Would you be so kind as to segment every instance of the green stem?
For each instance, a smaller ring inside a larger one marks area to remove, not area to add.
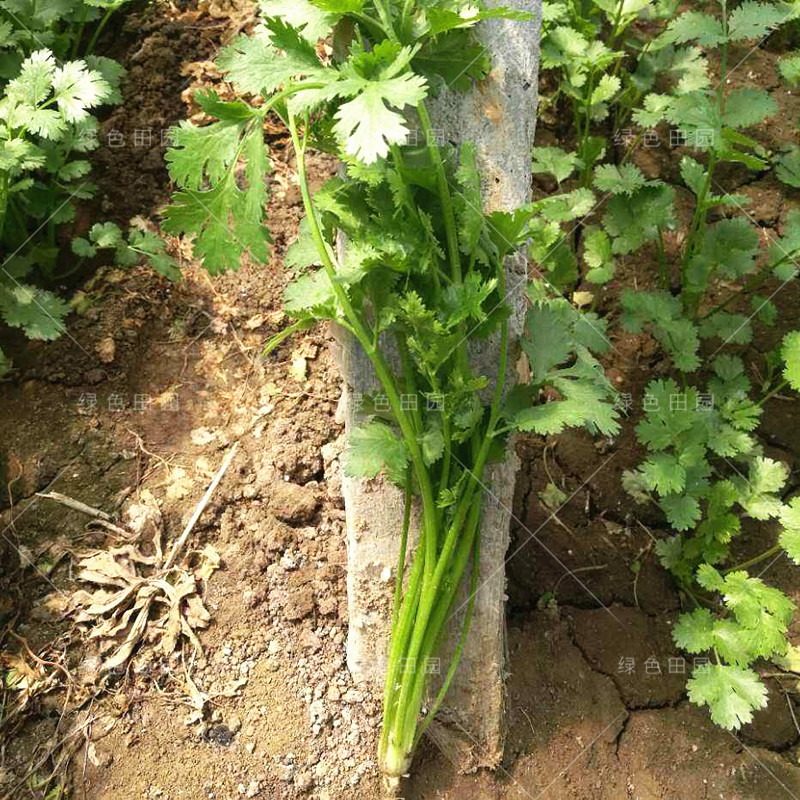
[[[428,153],[436,173],[437,185],[445,229],[452,279],[454,283],[460,283],[462,278],[461,269],[461,262],[455,218],[455,213],[446,173],[439,149],[425,104],[421,102],[417,108],[418,115],[426,141]]]
[[[9,176],[7,172],[0,172],[0,241],[2,241],[9,202],[9,194],[8,190],[9,184]]]
[[[784,380],[775,387],[758,402],[756,404],[757,407],[761,407],[770,399],[781,391],[790,384],[788,380]]]
[[[71,52],[72,59],[76,58],[78,53],[79,47],[85,27],[88,14],[89,6],[84,3],[83,6],[79,25]]]
[[[395,31],[391,16],[389,4],[386,0],[374,0],[375,6],[388,38],[391,42],[399,43],[398,37]]]
[[[667,264],[665,248],[662,229],[658,226],[658,241],[657,239],[658,248],[659,270],[663,289],[669,290],[671,281],[667,271]]]
[[[474,462],[467,485],[457,507],[442,548],[432,582],[424,588],[407,656],[410,663],[417,664],[426,642],[430,645],[431,637],[439,631],[434,627],[440,618],[438,614],[432,618],[445,572],[449,565],[457,562],[454,556],[457,540],[468,515],[480,500],[482,475],[491,449],[497,425],[501,417],[508,362],[508,324],[505,320],[501,326],[499,366],[487,428]],[[397,747],[412,749],[413,733],[421,701],[418,685],[412,672],[411,680],[402,681],[397,707],[402,713],[394,719],[393,740]],[[505,302],[506,283],[505,278],[505,265],[496,261],[500,295]]]
[[[306,329],[309,323],[306,319],[301,319],[282,330],[271,339],[268,342],[261,354],[263,358],[272,353],[284,340],[297,331]]]
[[[373,35],[377,33],[379,38],[385,37],[386,33],[380,21],[365,13],[361,12],[353,12],[352,17],[362,24],[371,31]]]
[[[412,474],[410,469],[407,473],[404,497],[404,514],[395,586],[395,592],[392,617],[392,631],[396,628],[402,603],[407,545],[410,526],[413,487]]]
[[[416,747],[438,712],[449,690],[462,657],[467,635],[471,627],[476,597],[478,589],[478,582],[480,563],[480,530],[479,532],[473,554],[473,570],[470,583],[468,603],[465,617],[456,649],[446,677],[439,692],[425,717],[420,724],[415,739],[414,746]]]
[[[716,142],[712,142],[712,147],[710,152],[706,175],[697,198],[697,203],[690,227],[690,232],[686,247],[682,264],[682,280],[685,285],[686,271],[702,237],[707,209],[706,205],[713,177],[713,173],[717,160]],[[721,119],[724,111],[725,101],[724,89],[727,71],[728,43],[727,0],[721,0],[724,40],[722,44],[720,79],[717,89],[716,98],[717,114]],[[699,298],[694,304],[696,309]]]
[[[723,574],[727,574],[736,571],[748,568],[762,562],[767,559],[778,554],[782,551],[782,546],[778,544],[759,555],[747,561],[730,568],[724,570]]]
[[[414,0],[405,0],[404,3],[401,15],[400,26],[400,34],[405,40],[410,34],[411,30],[410,21],[411,23],[410,16],[412,9],[413,11]]]
[[[95,46],[102,32],[116,9],[112,7],[108,9],[101,21],[95,30],[84,54],[89,55],[93,54]]]
[[[413,699],[407,721],[407,737],[416,746],[435,717],[451,685],[461,659],[467,636],[471,625],[478,586],[481,542],[480,519],[482,497],[479,493],[474,496],[465,531],[436,607],[423,648],[423,664],[437,650],[470,557],[473,556],[473,568],[469,588],[466,613],[456,648],[443,684],[422,722],[417,722],[417,710],[421,705],[427,682],[425,671],[417,668]]]
[[[369,359],[383,388],[409,450],[415,473],[420,487],[425,525],[425,542],[430,554],[435,558],[436,548],[436,514],[431,482],[414,429],[413,423],[403,409],[392,373],[381,351],[375,344],[363,321],[355,311],[348,295],[336,277],[337,271],[323,237],[310,194],[305,159],[305,140],[301,142],[294,115],[289,110],[288,117],[289,127],[295,149],[300,188],[309,227],[324,269],[331,283],[333,290],[354,333]]]

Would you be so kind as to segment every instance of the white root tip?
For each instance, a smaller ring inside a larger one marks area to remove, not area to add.
[[[382,796],[383,800],[394,800],[400,797],[401,781],[401,776],[389,775],[384,774],[382,777]]]
[[[380,765],[382,776],[382,787],[384,800],[389,800],[402,796],[400,791],[402,778],[409,773],[411,759],[405,748],[398,747],[390,742],[380,759]]]

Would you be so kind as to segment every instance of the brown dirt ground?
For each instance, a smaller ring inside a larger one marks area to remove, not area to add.
[[[0,517],[1,529],[0,624],[21,638],[5,634],[3,650],[38,654],[48,675],[62,662],[75,678],[68,695],[60,685],[38,697],[6,731],[0,758],[0,791],[3,797],[42,797],[30,779],[45,777],[60,756],[70,755],[69,796],[80,800],[288,798],[375,800],[374,754],[380,700],[352,684],[344,662],[346,553],[338,475],[341,429],[335,415],[340,390],[323,328],[293,338],[266,360],[259,355],[265,341],[283,327],[281,258],[302,214],[285,139],[277,129],[272,139],[275,168],[270,216],[276,243],[269,265],[245,264],[240,273],[211,282],[178,242],[170,243],[186,269],[183,283],[171,286],[144,269],[102,271],[84,288],[89,308],[70,320],[70,337],[45,346],[3,336],[18,369],[13,381],[0,386]],[[506,762],[496,774],[459,775],[432,746],[424,746],[406,796],[415,800],[540,800],[766,800],[800,795],[794,687],[772,681],[770,707],[735,738],[711,725],[705,713],[688,705],[670,628],[683,603],[652,551],[661,519],[620,492],[619,475],[639,458],[629,425],[618,440],[601,442],[575,431],[550,440],[522,438],[509,576],[509,734]],[[156,497],[170,538],[176,538],[233,442],[240,450],[192,535],[191,548],[215,547],[223,565],[203,586],[214,623],[201,636],[207,663],[187,665],[179,656],[149,660],[139,657],[99,695],[94,688],[96,652],[58,610],[58,598],[77,588],[70,553],[88,546],[108,546],[109,538],[76,513],[34,497],[48,487],[115,514],[131,499]],[[112,43],[130,68],[124,104],[106,120],[105,130],[160,130],[185,115],[193,89],[219,80],[209,62],[216,48],[251,18],[247,5],[189,3],[162,14],[133,14]],[[168,185],[160,142],[99,152],[102,209],[122,221],[139,213],[155,222]],[[646,382],[666,368],[651,339],[617,334],[608,367],[621,390],[641,399]],[[800,448],[794,403],[774,400],[763,427],[769,446],[795,469]],[[760,223],[775,231],[796,197],[766,177],[748,183]],[[647,285],[653,274],[629,258],[599,304],[609,312],[622,285]],[[769,136],[786,136],[800,113],[797,99],[772,82],[783,112]],[[552,479],[573,497],[553,520],[537,496]],[[800,599],[798,572],[782,559],[764,577]],[[800,325],[797,291],[776,295],[783,330]],[[743,559],[776,535],[771,526],[752,526],[740,544]],[[187,674],[207,699],[204,720],[191,722]],[[667,149],[642,154],[664,175],[674,171],[677,154]],[[773,75],[775,54],[757,52],[746,76]],[[777,341],[778,331],[766,331],[746,354],[750,364]],[[333,167],[321,159],[312,165],[320,181]],[[542,142],[557,136],[543,126]]]

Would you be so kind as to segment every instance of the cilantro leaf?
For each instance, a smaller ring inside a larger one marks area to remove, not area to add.
[[[263,17],[275,17],[281,19],[294,28],[302,31],[302,35],[310,42],[314,43],[320,39],[327,37],[340,17],[340,13],[326,9],[322,3],[308,0],[291,0],[290,4],[283,0],[259,0],[260,9]]]
[[[800,81],[800,51],[795,51],[782,57],[778,62],[778,68],[783,78],[787,83],[794,84]]]
[[[690,494],[670,494],[660,498],[659,506],[665,514],[672,528],[678,531],[686,531],[695,527],[702,517],[702,512],[698,500]]]
[[[607,233],[598,227],[588,226],[583,240],[584,246],[584,260],[590,268],[585,277],[589,282],[600,285],[605,284],[613,278],[616,266],[612,252],[612,243]]]
[[[749,318],[743,315],[720,312],[705,319],[700,323],[699,332],[701,338],[720,338],[724,344],[730,343],[737,344],[747,344],[752,341],[753,335],[752,326]]]
[[[615,195],[609,202],[603,218],[603,225],[613,240],[613,249],[615,253],[625,255],[638,249],[646,243],[657,239],[660,230],[670,227],[674,221],[674,190],[669,186],[645,186],[630,197],[623,194]]]
[[[353,429],[349,436],[347,446],[343,455],[343,467],[345,475],[356,478],[375,478],[380,472],[385,471],[390,481],[403,486],[410,457],[406,443],[387,425],[375,420],[365,425]]]
[[[171,130],[173,146],[168,150],[165,156],[170,176],[179,187],[197,190],[203,189],[207,181],[213,185],[222,179],[239,152],[241,136],[244,129],[244,122],[222,121],[199,127],[187,121],[181,121],[179,126]]]
[[[800,565],[800,496],[790,499],[789,503],[781,508],[779,517],[783,530],[780,536],[779,541],[780,545],[786,552],[789,557],[795,564]]]
[[[781,347],[781,357],[784,363],[783,376],[785,379],[794,390],[800,392],[800,331],[794,331],[787,334],[784,338]]]
[[[577,153],[569,153],[558,147],[549,146],[547,147],[534,147],[532,169],[533,173],[544,173],[551,174],[559,184],[570,176],[579,166],[579,161]]]
[[[57,339],[65,330],[63,322],[69,311],[68,305],[51,292],[24,284],[16,283],[12,284],[0,284],[0,316],[10,327],[21,328],[30,339],[51,340]]]
[[[728,22],[728,35],[729,41],[735,41],[761,39],[787,19],[788,15],[785,9],[771,3],[756,2],[752,0],[745,0],[731,12]]]
[[[665,292],[635,292],[626,288],[620,297],[623,310],[622,322],[625,329],[637,334],[646,327],[651,327],[653,334],[672,357],[678,370],[691,373],[701,365],[698,353],[700,343],[697,329],[689,320],[684,318],[680,301]]]
[[[607,164],[596,167],[594,175],[594,185],[600,192],[607,192],[615,195],[622,194],[630,197],[645,186],[655,186],[660,183],[656,181],[647,181],[639,168],[633,164],[625,164],[619,166]]]
[[[222,50],[215,63],[241,91],[257,95],[262,94],[270,94],[297,76],[306,76],[323,82],[338,79],[338,72],[324,68],[319,62],[312,47],[310,52],[299,45],[290,51],[280,53],[266,37],[249,36],[243,35]]]
[[[775,158],[775,171],[778,178],[784,183],[795,188],[800,188],[800,148],[793,146],[786,151]]]
[[[712,664],[701,669],[696,669],[687,683],[689,698],[695,704],[709,707],[712,721],[728,730],[735,730],[752,721],[754,711],[763,708],[767,705],[767,689],[754,671],[724,664]]]
[[[729,93],[725,102],[725,108],[722,119],[725,124],[735,128],[743,128],[759,124],[769,117],[774,116],[778,110],[777,102],[766,90],[750,88],[737,88]]]
[[[196,234],[195,252],[212,274],[238,269],[242,253],[249,252],[256,260],[265,261],[268,255],[269,232],[262,224],[266,195],[265,177],[269,166],[260,126],[253,126],[243,137],[240,145],[245,161],[246,189],[240,189],[235,172],[237,161],[232,161],[222,178],[208,190],[196,191],[188,186],[174,196],[174,203],[165,210],[164,232],[176,234],[183,233]],[[183,174],[190,183],[198,176],[195,170]]]
[[[686,470],[675,456],[667,453],[661,453],[652,456],[641,466],[640,470],[646,486],[662,495],[679,492],[684,489],[686,481]]]
[[[721,22],[711,15],[700,11],[687,11],[680,15],[670,22],[666,29],[658,38],[655,43],[655,47],[663,47],[669,44],[681,44],[689,42],[695,42],[704,47],[712,47],[723,42],[725,38]]]
[[[562,399],[528,407],[511,409],[511,424],[520,430],[537,432],[542,435],[562,432],[566,427],[585,426],[611,436],[619,430],[618,413],[611,402],[613,391],[600,365],[589,352],[588,346],[598,352],[605,348],[604,326],[595,316],[581,315],[564,299],[536,301],[527,314],[522,346],[531,367],[531,384],[536,393],[546,386],[552,387]]]
[[[403,116],[392,108],[402,109],[408,105],[417,105],[426,95],[426,82],[422,76],[406,73],[396,77],[373,81],[353,79],[347,83],[349,91],[356,94],[355,98],[340,106],[335,116],[334,132],[344,142],[346,151],[366,164],[370,164],[387,155],[390,144],[404,144],[408,135],[408,129]],[[342,87],[339,92],[346,93],[346,89]]]
[[[690,653],[697,654],[709,650],[713,645],[713,636],[714,618],[711,612],[705,608],[697,608],[691,613],[681,614],[673,630],[673,638],[677,646]]]
[[[89,115],[88,109],[98,106],[107,100],[111,93],[111,88],[100,73],[89,70],[84,61],[70,61],[53,70],[52,79],[53,99],[57,104],[66,121],[73,123],[86,119]]]

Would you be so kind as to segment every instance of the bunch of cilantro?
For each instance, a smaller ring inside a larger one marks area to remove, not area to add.
[[[507,436],[516,429],[552,432],[580,424],[612,436],[618,429],[611,389],[595,356],[607,346],[602,327],[593,316],[582,317],[565,301],[538,291],[532,294],[524,346],[532,368],[532,385],[507,392],[510,308],[506,296],[506,259],[529,239],[552,235],[544,229],[573,213],[573,198],[558,198],[505,213],[482,211],[480,165],[473,145],[437,144],[425,100],[448,85],[462,91],[487,75],[491,60],[475,34],[475,24],[494,16],[529,25],[529,14],[460,0],[297,0],[291,4],[261,0],[261,22],[253,36],[242,36],[221,53],[217,65],[244,99],[227,102],[211,91],[197,98],[212,122],[201,127],[185,122],[175,132],[176,145],[168,154],[169,170],[179,189],[166,213],[166,231],[193,235],[194,251],[212,273],[238,268],[242,256],[265,264],[271,240],[264,223],[270,159],[263,137],[266,114],[277,113],[290,130],[306,217],[284,261],[294,277],[286,289],[284,309],[296,322],[271,340],[268,352],[296,331],[330,319],[350,333],[369,359],[390,409],[367,397],[362,424],[352,431],[343,464],[349,476],[370,479],[382,474],[405,489],[406,509],[417,496],[421,511],[419,544],[406,567],[409,515],[398,535],[400,545],[379,757],[387,788],[393,791],[409,768],[416,745],[449,689],[470,626],[478,574],[484,471],[489,463],[504,456]],[[438,650],[458,590],[466,579],[471,586],[464,625],[440,693],[428,699],[429,679],[421,665]],[[306,169],[307,153],[312,149],[337,155],[345,169],[312,195]],[[480,342],[497,349],[497,372],[486,375],[473,366],[470,347]],[[319,41],[332,36],[334,58],[321,56]],[[409,144],[409,123],[419,127],[424,145]],[[348,245],[341,253],[336,244],[342,234]]]

